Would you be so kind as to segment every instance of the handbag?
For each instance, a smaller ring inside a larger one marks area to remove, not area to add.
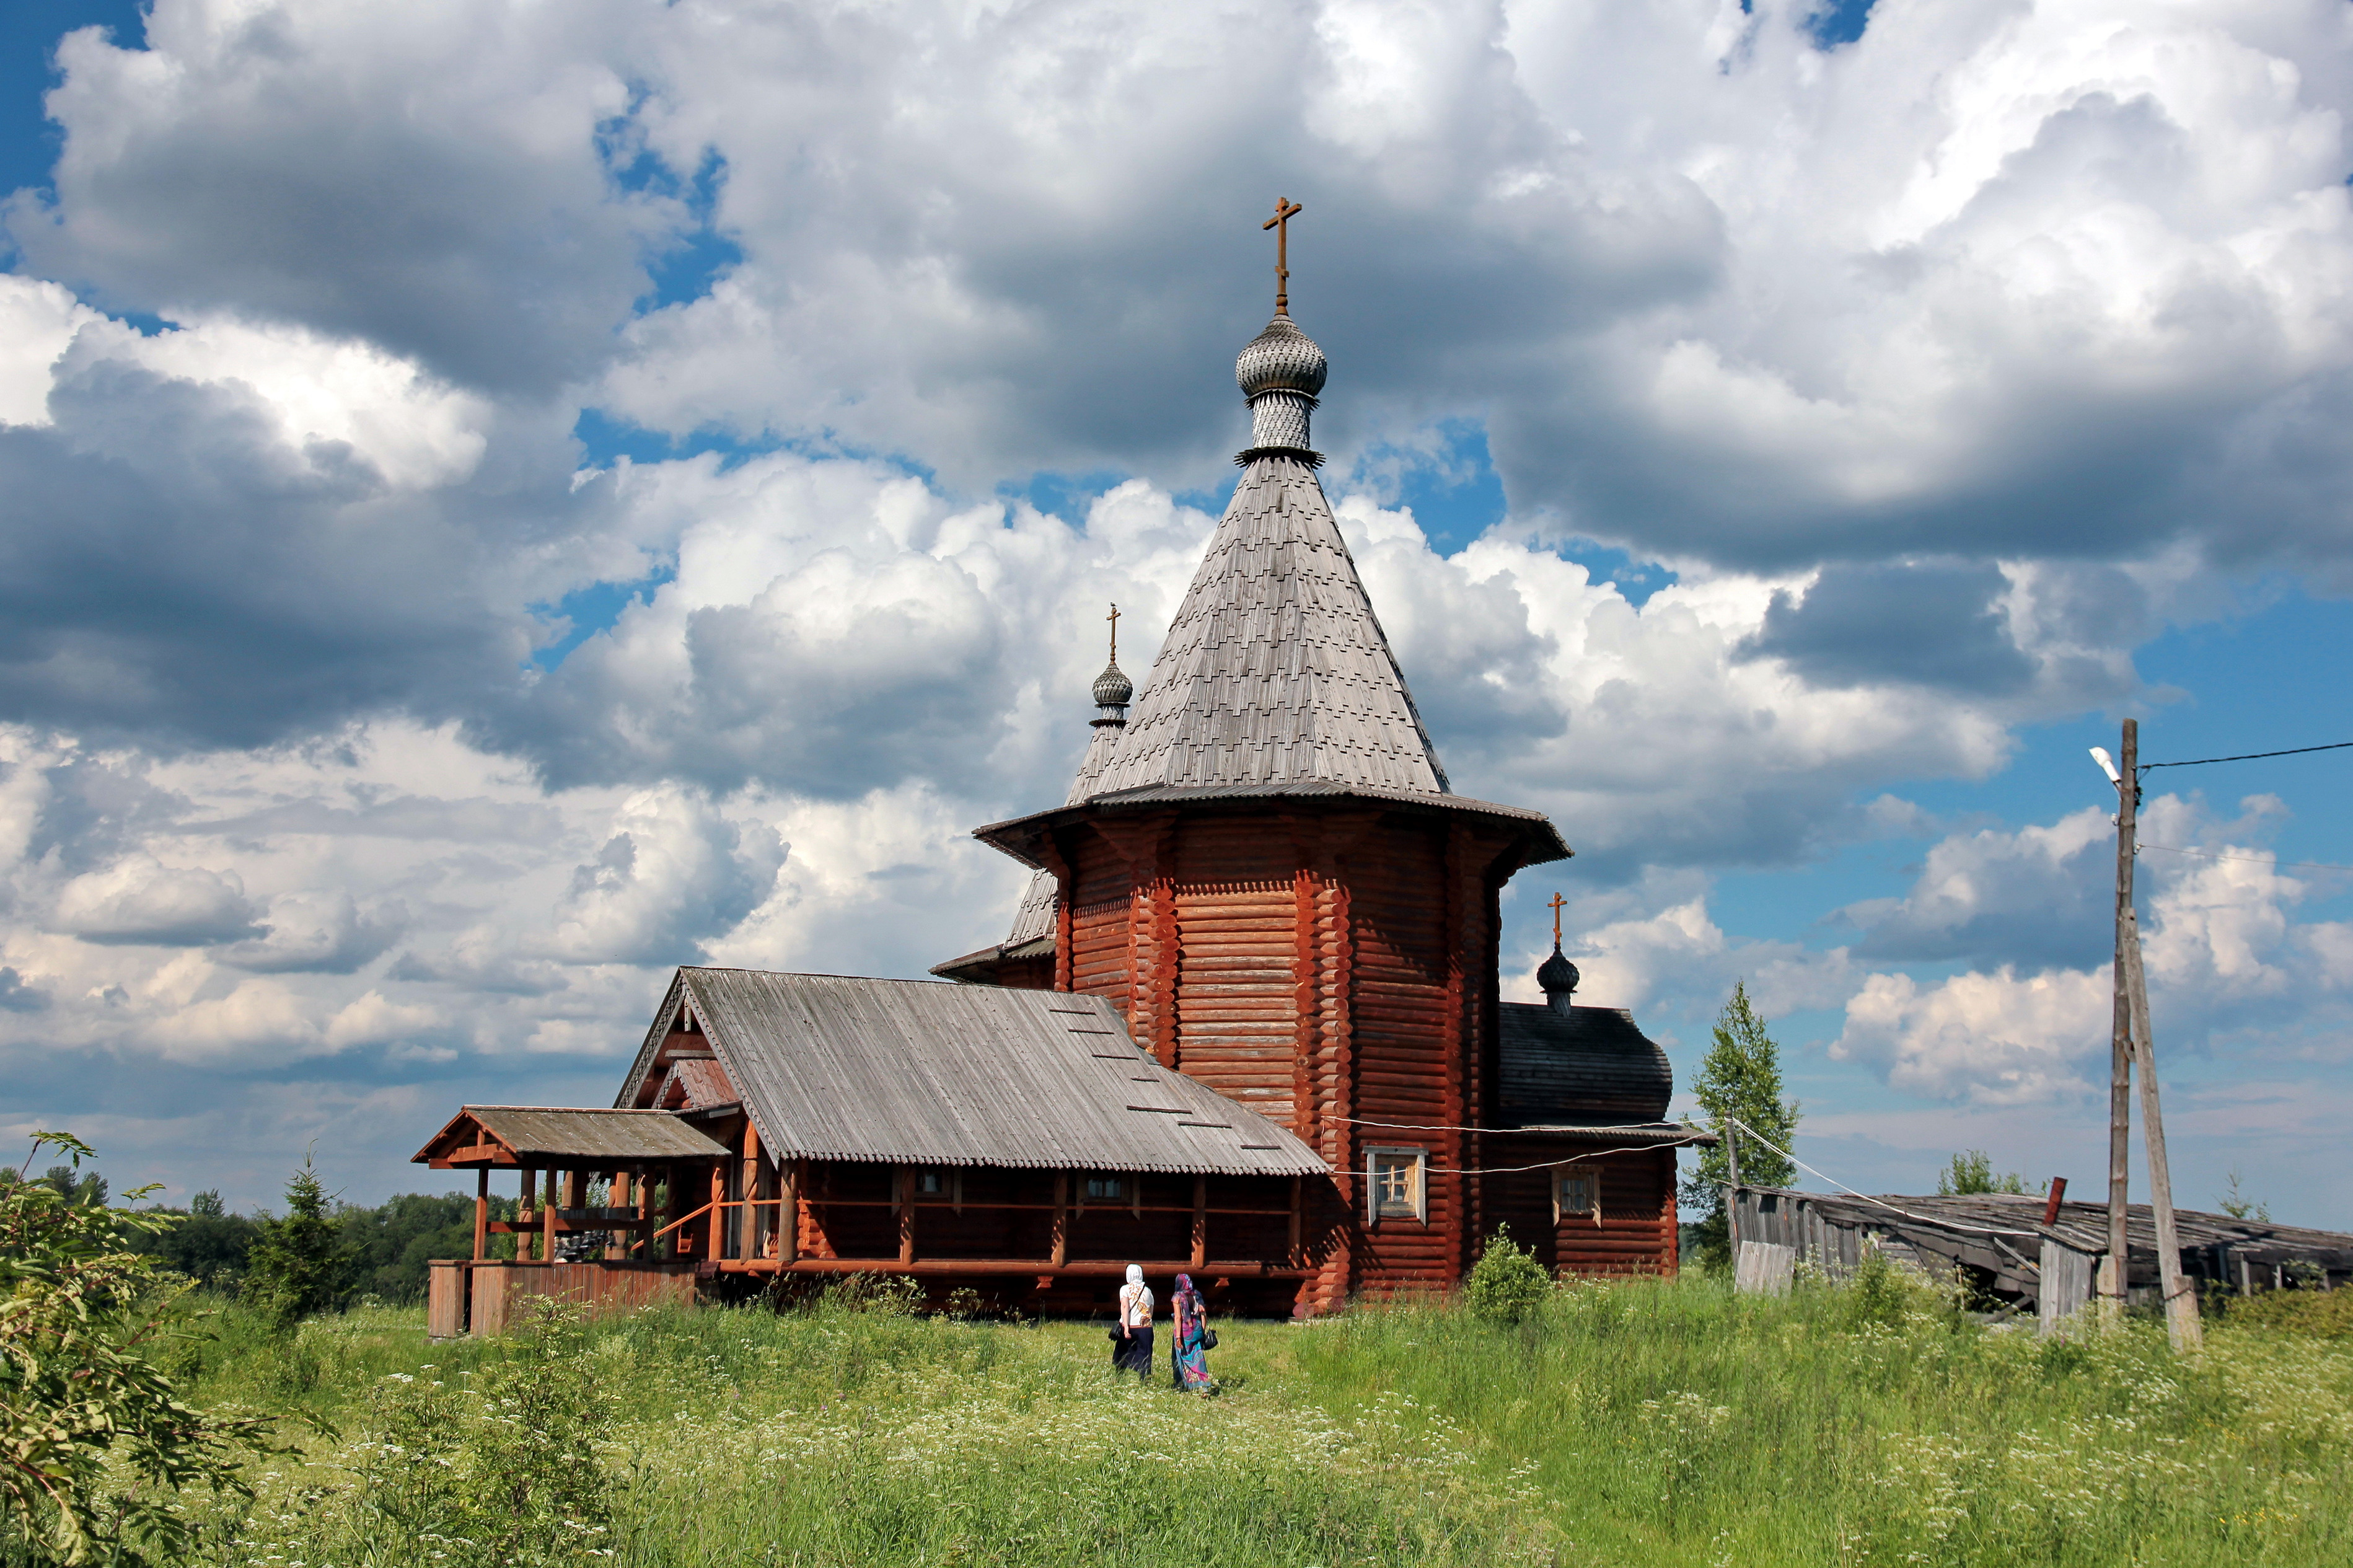
[[[1216,1330],[1210,1328],[1204,1328],[1202,1334],[1201,1343],[1204,1350],[1215,1350],[1219,1344],[1219,1340]]]

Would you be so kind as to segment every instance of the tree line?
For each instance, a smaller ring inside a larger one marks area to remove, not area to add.
[[[289,1181],[282,1212],[263,1207],[249,1214],[230,1212],[217,1190],[196,1192],[184,1207],[154,1202],[133,1204],[135,1212],[173,1222],[132,1236],[132,1250],[202,1286],[234,1295],[258,1284],[273,1295],[283,1289],[275,1277],[290,1267],[302,1280],[294,1289],[303,1312],[348,1307],[372,1298],[389,1305],[421,1301],[427,1288],[428,1259],[472,1256],[474,1200],[459,1193],[399,1193],[375,1206],[344,1202],[326,1192],[307,1162]],[[31,1179],[71,1204],[105,1208],[111,1191],[103,1174],[59,1163]],[[515,1199],[491,1199],[492,1217],[512,1220]],[[0,1182],[25,1179],[15,1170],[0,1170]],[[257,1260],[268,1280],[255,1281]]]

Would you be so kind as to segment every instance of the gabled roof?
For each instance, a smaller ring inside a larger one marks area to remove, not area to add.
[[[723,1157],[728,1151],[723,1145],[666,1111],[658,1110],[466,1106],[411,1160],[441,1169],[607,1160],[617,1163],[657,1162]]]
[[[1568,1125],[1616,1118],[1624,1121],[1654,1122],[1664,1116],[1672,1090],[1672,1070],[1664,1051],[1643,1034],[1626,1010],[1575,1005],[1565,1015],[1551,1005],[1505,1002],[1498,1006],[1500,1068],[1499,1127]]]
[[[1445,795],[1449,783],[1312,467],[1295,455],[1254,457],[1239,484],[1156,658],[1143,681],[1127,729],[1098,787],[1101,793],[1154,786],[1190,788],[1319,780],[1430,795]]]
[[[949,984],[688,967],[679,970],[618,1101],[636,1104],[681,1009],[689,1011],[740,1097],[766,1149],[779,1157],[936,1165],[1256,1175],[1325,1174],[1325,1163],[1288,1131],[1158,1064],[1132,1044],[1120,1013],[1108,1001],[1086,995]]]

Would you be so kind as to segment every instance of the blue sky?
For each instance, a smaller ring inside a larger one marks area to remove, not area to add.
[[[2086,1190],[2102,1166],[2107,790],[2085,753],[2135,714],[2151,761],[2351,740],[2348,396],[2353,386],[2348,49],[2335,5],[1657,5],[1417,11],[1303,0],[1240,22],[1139,7],[1098,36],[1022,13],[943,31],[922,7],[478,6],[397,19],[363,5],[163,0],[153,9],[29,0],[0,23],[0,518],[12,634],[0,643],[0,1028],[25,1126],[69,1126],[106,1149],[109,1174],[261,1201],[314,1141],[354,1198],[416,1183],[404,1157],[461,1099],[596,1100],[681,960],[907,975],[998,934],[1022,875],[965,834],[1065,788],[1109,599],[1140,672],[1224,502],[1245,422],[1228,364],[1268,309],[1261,207],[1294,194],[1293,308],[1335,366],[1317,420],[1327,487],[1459,789],[1547,810],[1581,853],[1512,885],[1504,980],[1525,992],[1557,888],[1591,1001],[1630,1006],[1689,1075],[1725,991],[1745,978],[1777,1022],[1813,1163],[1866,1190],[1922,1190],[1956,1149]],[[2335,1129],[2352,1102],[2353,838],[2333,811],[2349,752],[2151,774],[2143,900],[2180,1191],[2207,1200],[2233,1168],[2285,1218],[2353,1224]]]

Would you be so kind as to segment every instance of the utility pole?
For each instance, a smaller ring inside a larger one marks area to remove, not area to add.
[[[2118,789],[2117,837],[2108,1186],[2108,1265],[2104,1280],[2110,1320],[2121,1322],[2126,1299],[2128,1255],[2128,1188],[2131,1074],[2134,1032],[2126,950],[2134,904],[2137,789],[2125,782],[2137,778],[2137,720],[2124,721],[2121,742],[2122,767],[2107,768]]]
[[[2137,1058],[2160,1285],[2170,1341],[2177,1353],[2202,1349],[2202,1330],[2196,1297],[2181,1269],[2153,1052],[2153,1040],[2134,896],[2133,879],[2138,783],[2137,720],[2126,718],[2123,723],[2118,789],[2118,885],[2116,986],[2126,1015],[2132,1054]],[[2121,1149],[2125,1124],[2116,1081],[2112,1079],[2112,1182],[2110,1202],[2110,1245],[2116,1266],[2111,1290],[2119,1300],[2123,1293],[2126,1258]]]
[[[1741,1181],[1738,1163],[1734,1118],[1726,1115],[1722,1134],[1726,1154],[1730,1181],[1725,1195],[1727,1237],[1736,1266],[1738,1243],[1737,1194]]]

